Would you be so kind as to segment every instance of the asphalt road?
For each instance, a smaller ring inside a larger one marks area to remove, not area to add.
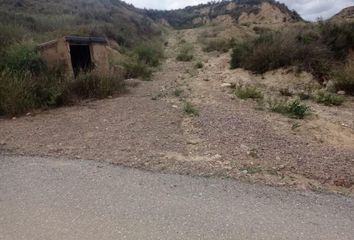
[[[354,200],[340,196],[292,191],[263,186],[253,185],[227,180],[200,178],[152,173],[118,167],[99,162],[77,160],[73,161],[42,158],[0,156],[0,240],[7,240],[61,240],[82,239],[93,240],[130,239],[134,240],[205,239],[228,239],[239,240],[248,239],[285,239],[354,240]]]

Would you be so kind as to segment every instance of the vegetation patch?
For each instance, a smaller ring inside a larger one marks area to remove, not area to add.
[[[354,96],[354,60],[349,60],[346,64],[342,66],[335,70],[333,75],[334,79],[335,86],[337,90],[342,90],[347,91],[345,92]]]
[[[193,60],[194,56],[194,51],[193,46],[188,44],[184,44],[180,49],[178,54],[176,58],[177,61],[188,62]]]
[[[203,63],[199,61],[199,62],[196,63],[195,66],[196,69],[200,69],[204,67],[204,64]]]
[[[207,40],[205,41],[203,51],[208,52],[216,51],[225,53],[229,51],[234,45],[235,43],[234,39],[229,40],[223,39],[213,39],[211,40]]]
[[[327,106],[339,106],[343,104],[344,100],[345,100],[343,96],[339,96],[328,92],[323,90],[319,90],[315,95],[314,98],[317,103],[323,104]]]
[[[271,111],[285,115],[291,117],[291,118],[302,119],[308,114],[310,113],[310,108],[306,105],[301,103],[301,101],[297,99],[289,101],[285,100],[273,99],[274,100],[269,100],[268,104]]]
[[[264,96],[263,93],[254,86],[250,85],[237,85],[235,88],[234,93],[236,96],[242,99],[263,99]]]
[[[195,107],[194,107],[192,103],[188,102],[185,102],[184,108],[184,112],[189,115],[194,116],[199,116],[199,110]]]
[[[333,70],[337,68],[339,62],[342,62],[349,55],[350,49],[354,49],[354,35],[352,30],[348,30],[354,28],[354,23],[347,22],[341,23],[321,22],[317,24],[309,24],[306,26],[296,26],[278,31],[270,31],[262,32],[252,41],[236,44],[233,49],[231,63],[231,68],[243,68],[259,74],[272,70],[284,67],[296,66],[301,71],[303,70],[311,73],[321,82],[329,78]],[[348,74],[338,75],[338,87],[349,89],[351,84],[347,85],[349,73],[352,67],[347,65],[345,70]]]

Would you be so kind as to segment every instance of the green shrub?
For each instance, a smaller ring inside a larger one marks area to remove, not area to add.
[[[319,90],[314,97],[315,101],[318,103],[325,104],[323,105],[329,106],[333,106],[331,105],[337,106],[342,105],[342,104],[344,101],[345,100],[344,97],[333,94],[323,90]]]
[[[35,50],[35,48],[32,44],[24,43],[22,44],[16,44],[6,49],[3,55],[0,59],[0,71],[5,69],[13,74],[19,74],[21,75],[25,73],[37,74],[43,71],[46,67]]]
[[[0,114],[11,114],[13,115],[18,114],[37,108],[45,108],[62,104],[64,100],[64,96],[68,86],[68,81],[62,73],[58,70],[46,71],[38,75],[34,75],[31,73],[14,74],[9,71],[5,70],[0,73]]]
[[[257,38],[252,41],[247,42],[241,45],[239,44],[234,47],[231,57],[231,68],[236,68],[240,67],[261,74],[268,71],[284,67],[295,66],[299,67],[299,69],[307,71],[319,78],[329,75],[330,66],[332,55],[329,49],[321,42],[319,37],[316,32],[303,28],[292,28],[277,32],[268,32],[260,34]]]
[[[69,93],[81,98],[104,98],[110,96],[115,92],[120,91],[124,88],[124,82],[122,79],[115,77],[111,75],[103,76],[99,76],[95,74],[89,73],[84,73],[78,75],[75,79],[70,85]]]
[[[223,52],[225,53],[229,51],[229,49],[231,49],[234,44],[234,40],[217,39],[213,39],[206,42],[204,47],[203,50],[205,52],[210,52],[214,51]]]
[[[174,94],[176,97],[180,97],[182,95],[183,91],[182,89],[177,88],[176,90],[175,88]]]
[[[162,46],[161,46],[158,44],[150,44],[148,45],[142,45],[138,47],[135,50],[136,55],[137,53],[138,59],[139,61],[152,67],[156,67],[159,65],[160,61],[160,60],[163,56]]]
[[[152,71],[149,67],[149,66],[145,64],[140,62],[141,61],[138,61],[134,62],[128,62],[124,63],[125,73],[125,78],[137,78],[141,77],[144,80],[150,80],[153,72]]]
[[[199,110],[193,106],[190,102],[185,102],[184,108],[184,112],[189,115],[196,116],[200,115],[199,114]]]
[[[349,61],[344,65],[335,70],[333,75],[336,89],[338,90],[342,90],[347,91],[345,92],[354,96],[354,63],[353,61]]]
[[[244,85],[239,85],[235,87],[234,94],[238,97],[242,99],[263,99],[263,93],[254,86],[248,85],[242,86]]]
[[[197,69],[200,69],[204,67],[204,64],[201,62],[197,62],[195,65],[196,70]]]
[[[185,62],[189,62],[189,61],[193,60],[194,56],[193,55],[193,46],[189,45],[190,44],[186,44],[181,47],[181,48],[178,55],[177,54],[176,60]]]
[[[69,79],[60,68],[58,69],[47,70],[35,75],[29,72],[20,74],[15,74],[5,70],[0,73],[0,114],[7,114],[14,115],[23,113],[34,109],[52,107],[74,103],[77,99],[92,98],[104,98],[116,92],[124,90],[124,81],[120,78],[109,76],[99,76],[91,74],[81,74],[75,79]]]
[[[337,58],[344,59],[348,54],[350,50],[354,48],[354,22],[345,22],[347,21],[339,22],[332,22],[329,21],[325,22],[320,22],[319,27],[320,25],[321,40],[335,55]]]
[[[242,63],[244,58],[249,51],[246,44],[237,44],[233,49],[232,51],[230,65],[231,63],[231,69],[234,69],[239,68],[243,66]]]
[[[302,104],[300,100],[294,100],[290,101],[274,99],[269,101],[269,107],[271,111],[285,115],[286,115],[292,118],[302,119],[309,113],[310,109],[309,107],[304,104]]]

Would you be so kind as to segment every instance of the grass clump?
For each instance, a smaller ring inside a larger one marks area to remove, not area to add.
[[[134,50],[136,55],[137,55],[138,61],[152,67],[157,67],[160,63],[160,59],[163,58],[163,49],[161,45],[157,43],[152,43],[150,44],[145,44],[141,45]]]
[[[150,80],[153,73],[152,69],[147,65],[141,62],[137,61],[133,62],[127,62],[122,65],[124,65],[125,73],[125,78],[137,78],[141,77],[144,80]]]
[[[193,104],[189,102],[185,102],[184,108],[184,112],[189,115],[194,116],[199,116],[199,110],[192,105]]]
[[[124,83],[123,79],[109,75],[98,76],[97,74],[87,73],[83,73],[78,75],[75,80],[70,83],[69,90],[69,94],[74,95],[80,98],[105,98],[112,95],[116,92],[124,89]]]
[[[193,46],[186,44],[182,46],[179,52],[179,53],[176,58],[177,61],[187,62],[192,61],[194,57],[193,52]]]
[[[241,99],[263,99],[264,96],[263,93],[254,86],[250,85],[238,85],[235,87],[234,94]]]
[[[315,101],[318,103],[323,104],[327,106],[338,106],[342,105],[345,99],[344,98],[344,97],[333,94],[323,90],[319,90],[314,97]]]
[[[183,90],[179,88],[178,88],[173,91],[175,92],[173,92],[176,97],[180,97],[183,93]]]
[[[349,60],[346,64],[340,67],[336,70],[335,70],[333,75],[334,79],[335,86],[337,90],[343,90],[347,93],[354,96],[354,62]]]
[[[310,108],[306,105],[301,103],[301,101],[297,99],[295,100],[288,101],[284,100],[280,100],[274,99],[276,100],[270,100],[269,103],[269,107],[271,111],[285,115],[291,117],[291,118],[302,119],[310,112]]]
[[[200,69],[204,67],[204,64],[203,63],[199,61],[199,62],[196,63],[195,66],[196,69]]]
[[[234,44],[234,40],[218,39],[214,39],[212,40],[206,41],[205,45],[203,49],[204,52],[209,52],[216,51],[225,53],[229,51],[233,46]]]

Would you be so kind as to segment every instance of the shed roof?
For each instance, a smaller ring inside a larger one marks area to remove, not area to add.
[[[81,44],[85,44],[96,43],[107,44],[107,39],[103,37],[90,37],[72,36],[65,36],[65,39],[67,42]]]

